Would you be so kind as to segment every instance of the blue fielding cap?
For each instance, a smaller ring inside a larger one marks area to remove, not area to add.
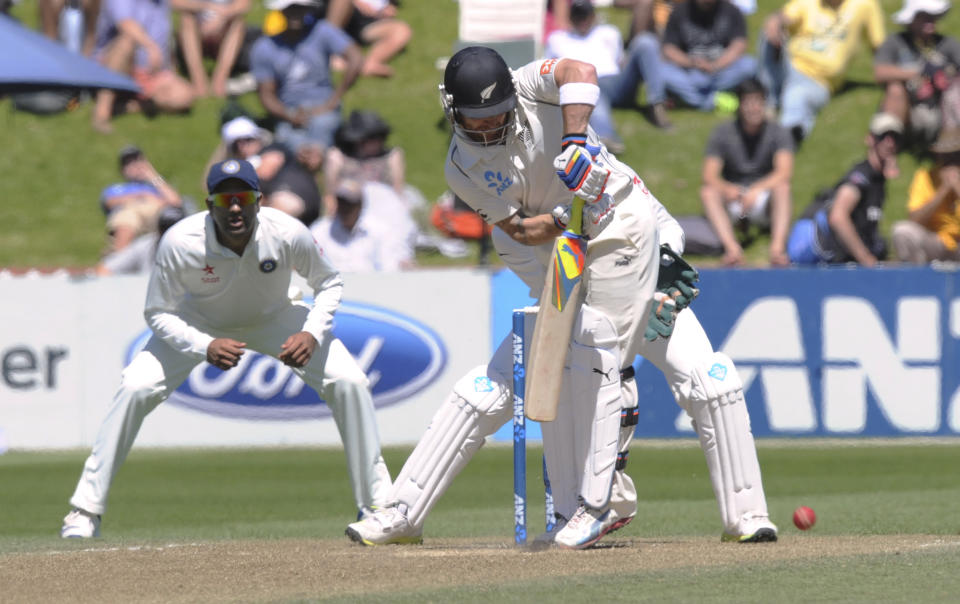
[[[207,187],[208,193],[213,192],[216,187],[224,181],[231,179],[237,179],[242,181],[248,185],[251,190],[260,191],[260,184],[258,176],[253,166],[248,161],[242,160],[229,159],[225,161],[214,164],[211,168],[207,176]]]

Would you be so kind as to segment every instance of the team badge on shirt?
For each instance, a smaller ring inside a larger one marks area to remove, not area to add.
[[[269,273],[273,271],[277,268],[277,261],[274,259],[266,259],[261,262],[259,266],[261,272],[265,273]]]
[[[489,170],[484,173],[484,179],[486,180],[488,188],[493,188],[498,196],[502,196],[503,192],[513,184],[513,180],[509,176],[505,176],[499,171],[496,172]]]
[[[214,271],[214,267],[206,263],[203,269],[204,275],[201,279],[202,282],[207,283],[216,283],[220,281],[220,277],[215,275]]]

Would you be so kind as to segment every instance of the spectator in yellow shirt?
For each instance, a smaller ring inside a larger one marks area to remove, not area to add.
[[[790,0],[785,6],[766,20],[760,40],[759,56],[761,65],[759,75],[761,81],[770,91],[770,105],[780,107],[780,124],[791,130],[797,143],[810,134],[817,115],[844,81],[847,68],[859,46],[861,37],[866,37],[872,50],[876,50],[885,39],[884,16],[877,0]]]
[[[957,244],[960,239],[960,164],[960,129],[943,130],[938,140],[930,147],[936,161],[931,168],[921,167],[915,171],[909,191],[907,220],[899,221],[893,225],[892,239],[897,258],[902,262],[924,264],[935,260],[960,261],[960,249]]]

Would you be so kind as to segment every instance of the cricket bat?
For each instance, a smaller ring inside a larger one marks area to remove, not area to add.
[[[526,372],[525,413],[528,418],[535,421],[553,421],[556,417],[566,357],[572,333],[572,328],[580,306],[580,293],[585,262],[586,244],[581,235],[583,200],[575,196],[570,213],[570,221],[566,230],[556,239],[540,303],[530,348],[530,356]]]

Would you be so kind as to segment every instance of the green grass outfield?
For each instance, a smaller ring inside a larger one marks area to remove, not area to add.
[[[701,567],[696,560],[666,568],[637,568],[606,574],[598,567],[588,576],[562,570],[552,578],[496,581],[492,585],[431,588],[437,578],[425,574],[421,588],[401,590],[388,597],[366,593],[365,601],[563,601],[599,598],[616,601],[813,601],[904,602],[956,600],[960,591],[960,490],[958,441],[859,441],[761,441],[759,452],[772,519],[779,525],[781,540],[773,546],[719,544],[719,520],[701,452],[692,442],[638,441],[633,445],[629,470],[640,492],[640,511],[633,523],[607,539],[618,546],[605,551],[621,556],[651,552],[675,542],[700,539],[709,553],[734,556],[761,553],[751,564]],[[56,536],[86,452],[10,452],[0,457],[0,601],[4,600],[2,584],[15,578],[25,560],[66,551],[89,555],[100,550],[136,549],[165,544],[215,544],[231,549],[252,541],[307,543],[370,560],[370,568],[356,568],[357,582],[376,580],[376,567],[423,551],[441,556],[448,539],[466,548],[475,543],[512,552],[512,449],[498,444],[484,448],[458,478],[427,521],[424,545],[368,549],[346,544],[343,529],[354,514],[341,451],[328,449],[238,449],[178,450],[134,449],[116,479],[100,540],[65,542]],[[830,550],[832,542],[919,535],[928,541],[909,549],[855,554]],[[535,535],[542,526],[539,449],[529,448],[530,533]],[[819,516],[815,528],[803,534],[792,526],[791,513],[799,504],[813,507]],[[764,556],[808,544],[823,538],[823,554],[780,560]],[[388,448],[384,454],[395,476],[410,448]],[[182,600],[172,594],[142,592],[136,599],[146,601]],[[569,552],[569,561],[580,562],[604,551]],[[304,591],[292,600],[319,600],[329,593]],[[263,601],[252,594],[242,600]]]

